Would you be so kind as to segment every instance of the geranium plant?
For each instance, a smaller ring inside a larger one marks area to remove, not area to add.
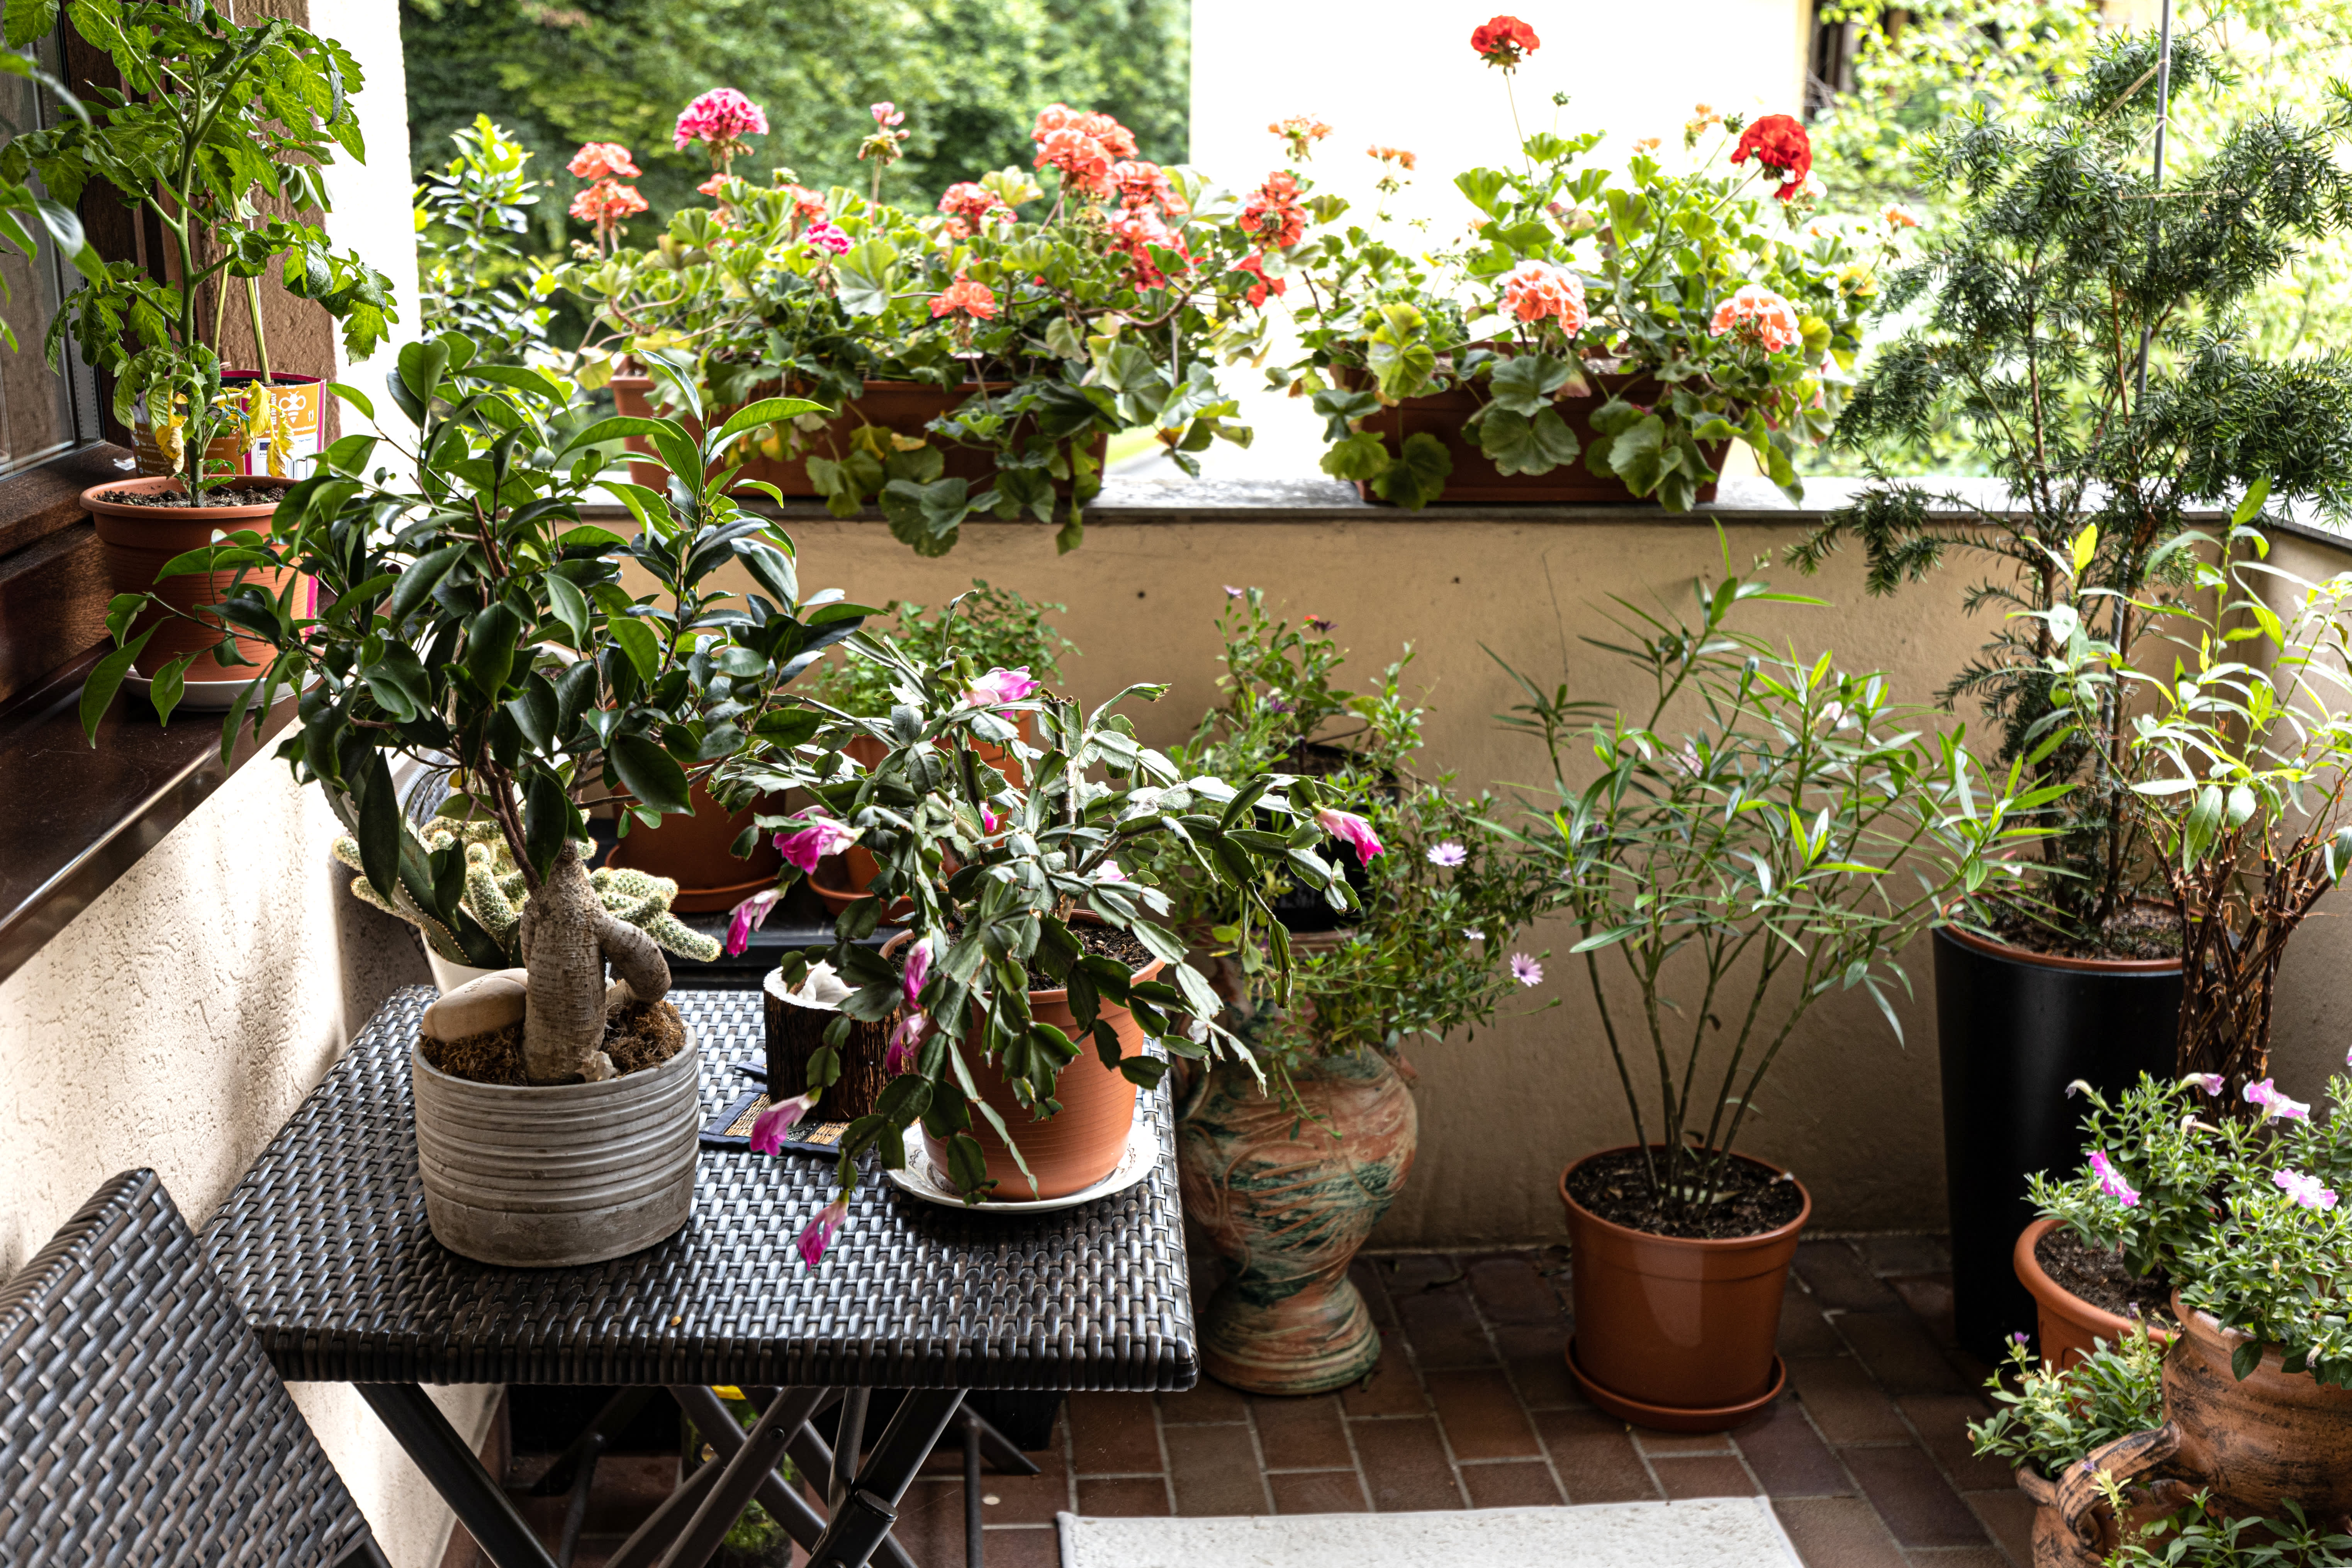
[[[91,114],[15,135],[0,152],[0,183],[17,184],[35,174],[54,201],[70,207],[91,184],[103,184],[162,232],[165,254],[154,275],[131,260],[100,264],[75,253],[84,281],[64,300],[49,331],[48,352],[57,359],[69,333],[89,363],[114,377],[114,415],[126,426],[144,422],[163,461],[197,497],[220,479],[203,460],[214,437],[231,431],[268,442],[270,470],[283,474],[293,457],[268,389],[273,373],[258,281],[274,270],[288,292],[317,303],[339,323],[345,352],[358,359],[375,350],[394,316],[391,280],[352,251],[337,251],[318,219],[330,208],[323,171],[338,155],[366,156],[352,97],[364,82],[359,65],[344,47],[278,18],[244,26],[206,0],[72,0],[64,7],[78,34],[110,58],[122,85],[92,90]],[[225,387],[222,302],[228,290],[243,290],[259,384]],[[13,47],[43,36],[57,26],[58,0],[37,0],[8,14],[6,37]]]
[[[1763,471],[1793,498],[1801,496],[1794,458],[1828,433],[1881,265],[1894,255],[1895,229],[1881,225],[1858,237],[1813,218],[1805,131],[1789,115],[1724,119],[1702,109],[1685,131],[1686,170],[1672,171],[1654,139],[1636,144],[1620,172],[1585,163],[1604,133],[1522,135],[1516,166],[1465,170],[1454,182],[1480,215],[1459,244],[1426,252],[1360,225],[1327,228],[1289,259],[1286,300],[1307,353],[1286,374],[1328,420],[1325,470],[1410,508],[1443,499],[1454,460],[1437,437],[1422,430],[1398,443],[1362,425],[1368,415],[1412,398],[1461,391],[1476,402],[1465,432],[1502,474],[1543,475],[1572,462],[1683,510],[1717,475],[1724,444],[1745,442]],[[1472,47],[1508,78],[1539,42],[1523,22],[1499,16],[1477,30]],[[1587,399],[1584,439],[1560,407],[1567,399]]]
[[[275,699],[299,691],[301,722],[277,749],[300,779],[320,783],[352,836],[364,878],[375,895],[484,968],[506,963],[508,933],[488,930],[467,894],[478,867],[466,836],[440,835],[437,848],[407,826],[388,765],[394,756],[455,760],[460,774],[445,816],[492,823],[522,882],[520,947],[530,980],[522,1049],[533,1082],[600,1076],[608,960],[626,986],[616,999],[654,1002],[668,988],[668,970],[652,937],[604,905],[579,856],[589,809],[615,805],[646,823],[689,809],[692,784],[758,742],[791,742],[813,732],[816,716],[785,703],[779,689],[859,625],[863,611],[827,595],[801,597],[789,538],[730,499],[722,452],[744,426],[794,412],[788,403],[754,405],[696,440],[670,419],[596,418],[568,385],[541,370],[476,362],[470,339],[455,334],[404,348],[386,392],[419,433],[413,447],[387,435],[344,437],[326,451],[320,472],[289,489],[266,531],[244,531],[174,560],[163,574],[288,572],[316,579],[321,609],[311,615],[291,584],[276,596],[243,577],[216,607],[222,662],[237,663],[233,631],[274,649],[225,718],[224,753],[248,722],[258,735]],[[90,733],[151,631],[130,633],[142,607],[182,615],[155,595],[121,595],[108,616],[118,643],[88,679],[80,711]],[[624,436],[647,437],[684,479],[673,499],[605,476]],[[634,539],[579,520],[599,486],[624,499],[639,524]],[[715,588],[712,574],[740,563],[759,586],[741,598]],[[622,584],[624,566],[643,571],[656,591],[636,595]],[[373,419],[370,402],[347,389],[346,401]],[[158,680],[156,703],[168,715],[173,694]]]

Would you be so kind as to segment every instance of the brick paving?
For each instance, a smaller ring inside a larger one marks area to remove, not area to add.
[[[1181,1395],[1080,1394],[1070,1398],[1036,1477],[983,1476],[988,1568],[1055,1568],[1055,1511],[1118,1516],[1244,1515],[1501,1507],[1766,1494],[1810,1568],[2029,1568],[2031,1509],[2002,1467],[1970,1458],[1963,1426],[1989,1412],[1979,1394],[1986,1369],[1952,1348],[1948,1257],[1937,1237],[1874,1236],[1805,1242],[1785,1300],[1780,1342],[1790,1388],[1765,1415],[1729,1435],[1688,1437],[1632,1428],[1584,1403],[1560,1359],[1570,1328],[1566,1251],[1387,1255],[1360,1260],[1354,1273],[1383,1332],[1381,1363],[1367,1382],[1328,1396],[1283,1399],[1245,1395],[1208,1380]],[[898,1536],[921,1568],[962,1568],[963,1508],[956,1458],[941,1453],[903,1501]],[[635,1507],[598,1504],[582,1568],[595,1563],[667,1485],[625,1470],[611,1477],[613,1491],[637,1487]],[[536,1508],[550,1539],[561,1509]]]

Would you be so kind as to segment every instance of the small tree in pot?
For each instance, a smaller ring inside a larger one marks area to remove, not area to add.
[[[603,1047],[609,1012],[661,999],[670,976],[655,940],[602,903],[580,858],[587,809],[614,805],[648,823],[686,809],[693,783],[761,739],[792,741],[814,731],[816,716],[784,707],[778,689],[859,623],[863,612],[828,594],[801,600],[789,538],[727,497],[731,472],[708,460],[743,426],[720,426],[698,445],[669,419],[594,418],[566,384],[537,370],[474,363],[471,340],[452,334],[404,349],[386,392],[421,433],[414,449],[382,436],[346,436],[323,456],[322,471],[290,489],[266,533],[247,531],[180,558],[175,573],[306,573],[333,595],[331,608],[305,616],[291,596],[243,582],[216,606],[227,627],[271,648],[224,722],[224,751],[282,694],[300,692],[301,723],[277,751],[300,778],[320,783],[353,837],[365,879],[380,900],[448,933],[474,963],[502,964],[503,945],[466,907],[470,847],[460,837],[435,849],[406,830],[388,763],[393,756],[456,759],[461,783],[444,815],[493,822],[528,890],[520,910],[522,1077],[553,1087],[614,1076]],[[94,725],[146,637],[129,628],[152,598],[121,595],[109,615],[120,646],[94,669],[82,700],[85,725]],[[652,439],[688,479],[671,498],[604,478],[622,437]],[[601,482],[627,503],[638,522],[634,539],[578,520],[580,506]],[[761,590],[738,602],[709,581],[721,566],[741,563]],[[381,454],[414,466],[415,485],[372,463]],[[741,421],[791,416],[793,405],[746,408]],[[649,576],[657,591],[633,595],[624,567]],[[607,962],[625,984],[607,991]]]
[[[1806,663],[1733,626],[1739,605],[1790,598],[1728,573],[1719,582],[1695,581],[1696,618],[1625,605],[1615,647],[1654,682],[1648,712],[1592,719],[1590,705],[1535,689],[1516,713],[1550,752],[1559,800],[1534,845],[1552,860],[1634,1134],[1634,1144],[1574,1163],[1560,1180],[1576,1254],[1576,1329],[1569,1363],[1594,1401],[1627,1418],[1676,1429],[1721,1430],[1761,1407],[1780,1386],[1772,1352],[1783,1279],[1811,1202],[1795,1180],[1733,1152],[1766,1076],[1814,1005],[1837,990],[1866,990],[1900,1038],[1892,991],[1909,988],[1897,955],[1948,909],[2008,872],[1997,852],[2024,847],[2041,832],[2028,818],[2063,788],[1983,779],[1957,734],[1922,734],[1919,711],[1895,705],[1884,675],[1842,675],[1826,654]],[[1662,1337],[1663,1301],[1696,1289],[1706,1299],[1674,1309],[1717,1330],[1696,1348]],[[1603,963],[1614,955],[1640,999],[1631,1019],[1602,980]],[[1716,1280],[1683,1254],[1754,1254]],[[1598,773],[1578,783],[1571,750],[1594,758]],[[1654,1066],[1654,1102],[1636,1084]]]

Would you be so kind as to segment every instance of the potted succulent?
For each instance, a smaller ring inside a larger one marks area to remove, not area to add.
[[[259,280],[274,269],[286,289],[338,320],[347,353],[362,358],[382,341],[393,310],[390,280],[352,252],[336,252],[317,219],[330,205],[322,170],[339,154],[365,156],[352,96],[363,83],[356,60],[341,46],[278,18],[244,26],[205,0],[191,5],[150,0],[101,7],[77,0],[67,8],[80,35],[110,56],[122,85],[95,91],[92,113],[15,135],[0,156],[0,179],[37,176],[53,200],[69,206],[92,184],[103,184],[163,237],[155,277],[129,261],[102,265],[78,252],[83,280],[62,302],[47,346],[56,360],[69,334],[88,362],[113,378],[115,417],[133,429],[142,477],[85,491],[117,592],[147,593],[174,557],[209,543],[215,529],[249,527],[267,519],[288,479],[306,472],[322,430],[322,383],[271,365]],[[217,621],[150,615],[140,668],[168,709],[186,686],[224,699],[267,651],[252,642],[220,643]],[[231,291],[240,293],[257,369],[226,368],[225,307]],[[233,584],[173,573],[165,593],[181,611],[214,604]],[[55,25],[55,0],[9,25],[11,38],[37,37]]]
[[[2322,1118],[2264,1079],[2227,1095],[2219,1074],[2174,1081],[2144,1079],[2113,1106],[2087,1086],[2084,1128],[2093,1153],[2072,1181],[2033,1180],[2032,1196],[2044,1214],[2097,1249],[2121,1256],[2135,1276],[2168,1285],[2177,1332],[2164,1364],[2164,1423],[2103,1446],[2087,1457],[2084,1468],[2118,1482],[2166,1479],[2209,1486],[2232,1511],[2272,1515],[2291,1497],[2315,1518],[2336,1519],[2352,1508],[2352,1345],[2344,1281],[2352,1277],[2352,1219],[2336,1191],[2352,1176],[2352,1078],[2332,1079]],[[2083,1540],[2099,1496],[2091,1473],[2063,1478],[2057,1500],[2068,1531]]]
[[[1997,883],[2038,831],[2021,820],[2048,798],[1979,772],[1958,734],[1924,731],[1920,711],[1895,705],[1885,676],[1841,674],[1827,653],[1807,663],[1735,627],[1737,607],[1771,595],[1763,582],[1730,574],[1694,583],[1696,619],[1628,605],[1611,643],[1654,682],[1647,712],[1589,719],[1582,705],[1520,680],[1531,700],[1514,711],[1550,751],[1559,804],[1533,842],[1550,858],[1632,1123],[1633,1142],[1575,1161],[1559,1179],[1576,1268],[1571,1371],[1593,1403],[1629,1420],[1668,1430],[1723,1430],[1764,1407],[1786,1377],[1773,1349],[1785,1276],[1811,1206],[1794,1177],[1735,1150],[1766,1075],[1812,1005],[1834,990],[1866,990],[1901,1037],[1889,990],[1907,985],[1897,955],[1954,900]],[[1602,981],[1602,963],[1615,958],[1642,999],[1631,1018]],[[1565,746],[1601,764],[1589,784],[1570,784]],[[1650,1061],[1658,1068],[1654,1107],[1635,1083]]]
[[[1226,697],[1208,742],[1185,749],[1180,766],[1235,774],[1297,752],[1341,703],[1360,723],[1335,765],[1318,775],[1328,806],[1339,812],[1353,871],[1341,929],[1303,933],[1298,911],[1268,902],[1294,935],[1290,999],[1281,1003],[1262,987],[1266,955],[1233,921],[1234,889],[1201,879],[1170,859],[1160,879],[1212,948],[1236,954],[1242,974],[1236,1028],[1250,1046],[1250,1062],[1191,1063],[1179,1104],[1178,1163],[1188,1212],[1234,1268],[1200,1311],[1202,1366],[1222,1382],[1259,1394],[1324,1393],[1363,1379],[1381,1357],[1381,1335],[1347,1268],[1403,1185],[1417,1149],[1417,1121],[1405,1048],[1485,1025],[1513,993],[1541,982],[1540,957],[1510,950],[1517,932],[1549,899],[1549,869],[1488,824],[1504,814],[1497,800],[1412,774],[1424,713],[1401,689],[1410,655],[1389,667],[1376,693],[1336,693],[1328,682],[1343,657],[1328,657],[1328,622],[1303,638],[1267,616],[1255,589],[1228,629]],[[1329,889],[1300,888],[1318,904],[1337,899]]]
[[[1675,511],[1709,500],[1729,446],[1746,443],[1763,471],[1793,498],[1802,495],[1793,461],[1828,432],[1844,376],[1860,346],[1860,320],[1877,286],[1872,264],[1893,258],[1896,229],[1881,223],[1857,234],[1811,216],[1811,153],[1802,126],[1787,115],[1727,120],[1703,110],[1685,130],[1689,169],[1670,174],[1654,138],[1635,146],[1622,174],[1581,163],[1603,134],[1521,136],[1517,168],[1471,168],[1454,182],[1480,214],[1465,240],[1429,253],[1362,226],[1329,227],[1289,258],[1286,301],[1307,353],[1289,375],[1328,422],[1325,471],[1357,483],[1367,498],[1413,509],[1433,502],[1627,501],[1649,497]],[[1472,46],[1509,77],[1538,42],[1525,24],[1504,16],[1479,28]]]
[[[808,1058],[806,1088],[754,1124],[752,1146],[768,1148],[845,1073],[857,1025],[890,1021],[884,1067],[892,1080],[842,1137],[841,1197],[813,1219],[801,1239],[803,1258],[814,1265],[845,1216],[860,1152],[876,1148],[888,1169],[922,1158],[938,1183],[971,1199],[1021,1204],[1082,1192],[1114,1170],[1132,1133],[1138,1090],[1157,1087],[1171,1058],[1202,1058],[1232,1047],[1218,998],[1162,920],[1171,900],[1141,870],[1155,850],[1172,844],[1206,875],[1240,887],[1239,925],[1273,939],[1268,984],[1278,994],[1289,951],[1257,892],[1269,860],[1328,885],[1334,874],[1314,851],[1331,820],[1315,783],[1268,773],[1234,783],[1181,773],[1165,756],[1138,743],[1117,702],[1165,689],[1139,686],[1088,713],[1010,670],[986,670],[859,635],[846,647],[891,671],[897,703],[886,721],[806,704],[818,727],[803,743],[770,746],[726,769],[726,797],[799,788],[814,802],[791,816],[768,820],[787,859],[786,883],[847,843],[863,844],[878,863],[873,892],[837,915],[823,977],[796,954],[781,983],[797,994],[825,978],[836,988],[824,1047]],[[904,900],[894,939],[879,952],[864,941],[885,924],[885,902]],[[868,768],[847,754],[848,741],[863,734],[884,743],[881,760]],[[975,742],[1012,751],[1020,765],[1011,774],[985,763]],[[1021,738],[1023,716],[1034,716],[1038,743]]]
[[[386,435],[344,437],[322,454],[320,472],[292,487],[265,532],[247,530],[173,563],[177,572],[291,572],[315,577],[332,601],[318,615],[247,580],[217,605],[222,621],[270,650],[224,722],[224,749],[283,691],[301,691],[301,720],[277,753],[321,787],[352,834],[365,880],[377,899],[442,934],[474,965],[495,968],[520,951],[521,966],[458,988],[429,1009],[411,1073],[427,1217],[443,1245],[481,1261],[545,1267],[616,1257],[657,1242],[686,1222],[695,1178],[697,1050],[665,996],[671,977],[654,935],[607,906],[582,862],[586,811],[613,804],[647,823],[687,808],[693,782],[759,741],[803,738],[815,720],[783,704],[779,689],[859,623],[860,608],[799,594],[789,539],[732,502],[717,454],[746,426],[796,411],[783,403],[755,405],[696,443],[668,419],[595,418],[567,384],[537,369],[476,363],[470,339],[455,334],[403,348],[386,391],[419,434],[413,448]],[[461,826],[440,846],[405,830],[388,762],[395,754],[457,763],[453,792],[436,819]],[[121,595],[109,614],[117,644],[89,677],[82,714],[92,726],[152,632],[132,627],[158,596]],[[623,437],[648,436],[688,478],[669,497],[604,477]],[[580,509],[601,484],[629,504],[639,524],[633,539],[580,521]],[[493,930],[510,889],[477,885],[499,871],[484,821],[522,879],[512,933]],[[760,587],[740,601],[710,586],[712,573],[740,562]],[[658,585],[641,600],[621,585],[625,564]]]
[[[1080,538],[1079,510],[1098,489],[1105,445],[1117,433],[1150,428],[1183,468],[1215,438],[1246,440],[1213,367],[1262,347],[1263,279],[1235,267],[1256,253],[1237,203],[1190,173],[1139,160],[1133,135],[1108,115],[1048,105],[1033,127],[1038,180],[1015,167],[954,185],[920,218],[881,203],[879,170],[895,156],[902,113],[884,103],[862,151],[877,167],[871,191],[814,194],[780,174],[768,188],[715,173],[713,210],[688,209],[656,251],[582,265],[567,283],[592,299],[629,353],[684,353],[718,408],[781,385],[832,405],[832,416],[777,423],[749,441],[768,462],[745,471],[791,494],[822,497],[839,516],[878,502],[898,538],[925,555],[945,552],[970,515],[1058,521],[1064,550]],[[659,392],[651,383],[614,382],[622,397]]]
[[[2000,727],[1999,765],[2020,764],[2037,785],[2070,784],[2030,879],[1937,935],[1937,993],[1958,1335],[1986,1358],[2032,1309],[2009,1269],[2027,1172],[2072,1166],[2077,1152],[2058,1089],[2077,1078],[2114,1093],[2143,1071],[2173,1071],[2181,984],[2181,922],[2150,897],[2164,890],[2145,815],[2132,805],[2125,688],[2063,714],[2052,667],[2076,625],[2131,666],[2154,626],[2178,607],[2190,574],[2180,538],[2199,507],[2228,508],[2258,481],[2273,498],[2340,510],[2352,496],[2352,458],[2336,437],[2352,414],[2352,367],[2330,360],[2266,359],[2238,337],[2212,331],[2302,244],[2339,230],[2347,210],[2337,156],[2349,121],[2262,116],[2233,128],[2177,166],[2171,192],[2153,186],[2145,145],[2158,117],[2158,39],[2146,33],[2110,39],[2033,121],[2006,124],[1962,115],[1935,132],[1924,164],[1955,214],[1883,290],[1882,308],[1916,322],[1881,351],[1840,417],[1834,440],[1863,455],[1957,427],[1997,482],[1972,492],[1880,477],[1793,552],[1808,569],[1849,538],[1866,550],[1872,591],[1891,594],[1955,553],[1985,561],[1991,573],[1966,602],[2000,612],[1982,653],[1940,696],[1975,700]],[[2180,94],[2204,89],[2216,67],[2194,37],[2175,40],[2168,80]]]

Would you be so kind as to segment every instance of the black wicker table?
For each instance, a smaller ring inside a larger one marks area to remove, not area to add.
[[[808,1550],[812,1568],[861,1568],[877,1550],[904,1563],[888,1532],[898,1500],[971,1389],[1181,1391],[1197,1380],[1197,1364],[1166,1092],[1145,1097],[1163,1152],[1147,1181],[1095,1204],[1030,1216],[965,1213],[910,1199],[872,1172],[855,1194],[848,1221],[818,1268],[803,1268],[792,1239],[830,1195],[831,1161],[705,1149],[689,1224],[646,1252],[583,1268],[510,1269],[478,1264],[441,1248],[426,1226],[410,1106],[408,1055],[432,990],[415,986],[388,1001],[236,1186],[205,1232],[205,1246],[283,1378],[354,1383],[499,1568],[544,1568],[553,1561],[420,1384],[530,1384],[670,1387],[706,1437],[734,1451],[725,1465],[703,1465],[612,1563],[701,1563],[689,1552],[756,1496]],[[700,1046],[705,1121],[742,1087],[737,1066],[763,1060],[761,1003],[756,991],[673,992]],[[772,1472],[787,1450],[805,1470],[833,1466],[830,1518],[818,1515]],[[759,1424],[739,1438],[710,1385],[771,1392]],[[860,1454],[866,1390],[908,1390],[879,1439]],[[806,1421],[835,1399],[842,1404],[840,1456],[824,1450]]]

